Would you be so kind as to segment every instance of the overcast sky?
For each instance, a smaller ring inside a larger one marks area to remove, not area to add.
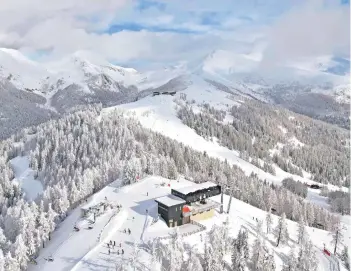
[[[325,55],[334,55],[349,58],[350,34],[350,23],[349,2],[344,0],[240,0],[125,0],[1,0],[0,9],[0,47],[19,49],[32,58],[58,58],[79,50],[90,50],[117,63],[134,63],[138,62],[155,63],[170,63],[198,58],[218,49],[240,53],[261,55],[263,65],[303,57],[311,57]]]

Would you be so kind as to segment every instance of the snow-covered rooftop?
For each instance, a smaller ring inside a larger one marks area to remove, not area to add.
[[[198,184],[197,184],[181,188],[177,189],[172,189],[182,194],[186,195],[193,192],[200,190],[205,189],[212,187],[216,187],[217,185],[211,182],[206,182]]]
[[[186,202],[186,201],[178,197],[171,194],[170,195],[164,196],[156,199],[156,201],[169,207],[172,206],[178,205]]]

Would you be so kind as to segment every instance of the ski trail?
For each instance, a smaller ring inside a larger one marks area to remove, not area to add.
[[[107,243],[108,239],[112,239],[111,238],[115,233],[122,225],[127,218],[128,217],[128,213],[126,210],[122,210],[120,214],[121,215],[114,216],[113,220],[117,220],[117,222],[116,224],[112,223],[110,225],[114,224],[113,231],[111,228],[107,236],[101,240],[96,246],[91,249],[74,265],[71,270],[72,271],[78,270],[81,266],[83,262],[87,262],[90,256],[94,254],[104,243]]]

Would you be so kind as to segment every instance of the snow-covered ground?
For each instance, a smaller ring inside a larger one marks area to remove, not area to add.
[[[276,176],[268,173],[240,158],[238,151],[234,151],[222,146],[215,142],[206,140],[195,132],[194,130],[183,124],[177,116],[176,109],[177,105],[174,101],[174,97],[163,95],[153,97],[149,96],[136,102],[130,103],[108,108],[102,109],[101,117],[107,117],[115,110],[123,110],[130,114],[130,116],[135,117],[145,127],[183,143],[201,152],[206,151],[208,155],[222,160],[226,159],[230,163],[239,166],[248,176],[253,172],[257,174],[260,179],[270,181],[274,183],[280,183],[285,177],[292,177],[296,180],[309,184],[317,183],[308,178],[308,174],[303,177],[291,174],[281,170],[276,170]],[[231,106],[240,104],[226,93],[218,90],[202,79],[196,76],[190,77],[193,83],[185,90],[180,93],[185,93],[188,101],[195,100],[196,104],[208,103],[218,109],[227,109]],[[329,190],[338,190],[339,188],[333,185],[328,185]],[[293,138],[291,144],[300,145]]]
[[[306,200],[307,200],[314,203],[315,204],[324,208],[329,209],[328,198],[320,195],[320,190],[318,189],[314,189],[308,188],[308,191]]]
[[[38,194],[42,193],[43,189],[42,183],[38,180],[34,178],[35,174],[35,171],[30,168],[29,165],[29,160],[27,156],[18,156],[16,157],[10,161],[12,167],[15,175],[15,181],[17,181],[21,186],[24,191],[25,195],[25,197],[29,200],[34,200],[37,196]]]
[[[45,249],[41,250],[37,265],[30,265],[29,271],[46,270],[54,271],[59,270],[114,270],[115,264],[121,261],[129,262],[135,242],[143,247],[144,242],[158,237],[167,236],[173,229],[168,228],[162,219],[151,226],[151,220],[157,216],[157,206],[154,199],[170,193],[171,188],[188,186],[194,184],[181,178],[177,181],[154,176],[150,176],[132,185],[120,188],[118,180],[92,196],[89,200],[94,203],[102,201],[115,202],[122,205],[122,209],[117,215],[113,216],[113,211],[108,211],[103,215],[98,217],[93,229],[87,229],[88,221],[80,217],[82,205],[76,208],[52,235],[52,240],[48,244]],[[200,222],[207,227],[206,231],[210,230],[213,225],[223,223],[228,216],[230,224],[230,235],[234,237],[241,228],[247,229],[249,233],[249,242],[252,243],[256,236],[256,219],[265,220],[266,212],[233,198],[229,215],[216,212],[215,217]],[[291,240],[288,245],[275,246],[275,237],[270,234],[265,236],[269,249],[274,252],[274,256],[279,270],[288,255],[291,246],[296,246],[297,223],[288,220],[288,226]],[[319,265],[318,270],[329,270],[330,260],[322,253],[323,243],[331,250],[331,237],[328,232],[318,229],[308,228],[308,232],[316,249]],[[199,251],[203,250],[202,238],[204,231],[185,236],[184,241],[190,245],[197,247]],[[147,270],[159,270],[158,268],[148,267],[149,254],[141,248],[138,264]],[[194,230],[196,226],[192,225],[185,225],[180,227],[180,232],[185,233]],[[109,255],[107,243],[111,240],[116,242],[116,248],[111,248]],[[229,197],[224,195],[224,201],[225,211],[228,204]],[[78,225],[80,229],[79,233],[72,230],[74,225]],[[273,225],[277,225],[278,217],[273,216]],[[124,233],[124,229],[131,229],[131,235]],[[51,262],[44,260],[51,256],[55,260]],[[220,202],[220,196],[211,198],[215,201]],[[349,234],[345,232],[345,240],[349,240]],[[118,255],[117,251],[121,252],[123,248],[124,255]],[[165,186],[160,185],[165,182]]]
[[[171,187],[181,187],[193,184],[185,180],[171,181],[158,177],[148,177],[138,183],[121,188],[118,181],[114,182],[97,193],[90,198],[88,203],[73,210],[53,234],[52,239],[45,248],[41,250],[37,265],[31,265],[28,270],[114,270],[115,260],[123,260],[128,261],[134,242],[141,244],[145,240],[164,235],[166,237],[170,230],[165,224],[161,225],[162,231],[156,234],[152,232],[143,233],[151,223],[152,219],[157,217],[157,205],[154,199],[170,193],[170,187],[166,186],[160,186],[163,182],[167,183],[171,182]],[[122,205],[121,211],[115,215],[113,210],[107,211],[104,215],[97,217],[95,224],[93,224],[93,229],[88,229],[89,219],[81,218],[81,208],[87,206],[97,203],[106,201],[105,196],[108,202],[113,202]],[[118,246],[110,250],[111,254],[108,254],[107,243],[111,240],[115,241]],[[124,257],[116,255],[120,242],[122,246],[119,251],[123,248],[125,252]],[[141,264],[145,264],[147,259],[147,253],[143,252],[140,259]],[[124,233],[123,229],[131,229],[131,235]],[[188,224],[184,229],[185,232],[193,229]],[[45,261],[51,256],[54,258],[53,262]],[[80,231],[74,231],[75,224],[79,227]],[[148,208],[148,215],[145,214]],[[147,197],[146,192],[149,193]]]

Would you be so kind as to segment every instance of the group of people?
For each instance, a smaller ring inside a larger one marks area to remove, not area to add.
[[[131,234],[131,230],[128,228],[129,229],[124,229],[124,233],[128,233],[130,235]]]
[[[116,245],[116,241],[109,240],[111,241],[108,244],[107,242],[108,252],[109,256],[111,252],[111,250],[109,249],[113,248],[114,249]],[[119,249],[117,251],[117,255],[121,254],[122,256],[124,253],[124,249],[123,251],[122,245],[123,244],[119,243],[119,248],[121,248],[121,253]]]

